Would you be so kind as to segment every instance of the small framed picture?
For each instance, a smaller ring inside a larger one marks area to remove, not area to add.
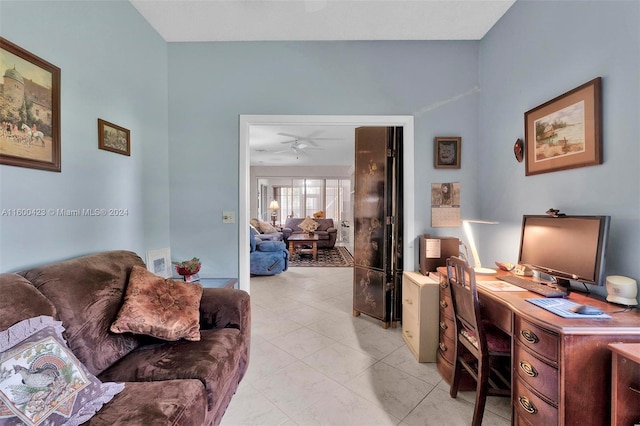
[[[98,118],[98,147],[101,149],[128,156],[130,156],[130,130],[124,128]]]
[[[148,270],[153,273],[164,278],[171,278],[173,274],[173,266],[171,262],[170,252],[170,248],[162,248],[164,249],[152,250],[147,252],[146,257],[146,265]]]
[[[461,168],[461,137],[436,137],[434,141],[434,168],[457,169]]]

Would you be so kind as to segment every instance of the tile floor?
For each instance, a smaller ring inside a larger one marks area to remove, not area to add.
[[[383,330],[378,321],[364,315],[352,317],[352,268],[311,268],[297,267],[274,277],[251,277],[252,317],[252,339],[250,366],[222,421],[222,426],[251,425],[267,426],[272,425],[397,425],[406,426],[439,425],[469,425],[472,417],[475,392],[461,392],[456,400],[449,397],[449,386],[440,378],[435,363],[418,363],[401,339],[401,328]],[[489,396],[484,416],[484,425],[510,425],[509,399]]]

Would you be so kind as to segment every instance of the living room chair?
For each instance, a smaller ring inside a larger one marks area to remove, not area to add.
[[[250,275],[273,275],[281,273],[288,269],[289,259],[289,253],[284,242],[280,241],[261,241],[250,228]]]
[[[472,425],[477,426],[481,425],[487,396],[511,396],[511,342],[509,336],[482,318],[482,311],[477,292],[475,273],[465,260],[457,257],[451,257],[446,260],[448,279],[456,327],[456,337],[453,378],[450,388],[450,397],[456,398],[464,368],[476,381],[476,397]]]

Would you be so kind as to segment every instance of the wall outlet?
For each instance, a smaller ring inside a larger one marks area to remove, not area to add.
[[[235,212],[231,211],[225,211],[227,212],[223,212],[223,217],[222,215],[223,221],[223,223],[227,224],[231,224],[235,223]]]

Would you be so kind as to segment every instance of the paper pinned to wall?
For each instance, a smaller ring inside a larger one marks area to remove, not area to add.
[[[431,227],[459,227],[461,223],[460,214],[460,182],[455,182],[451,183],[431,183],[431,210],[432,214]]]

